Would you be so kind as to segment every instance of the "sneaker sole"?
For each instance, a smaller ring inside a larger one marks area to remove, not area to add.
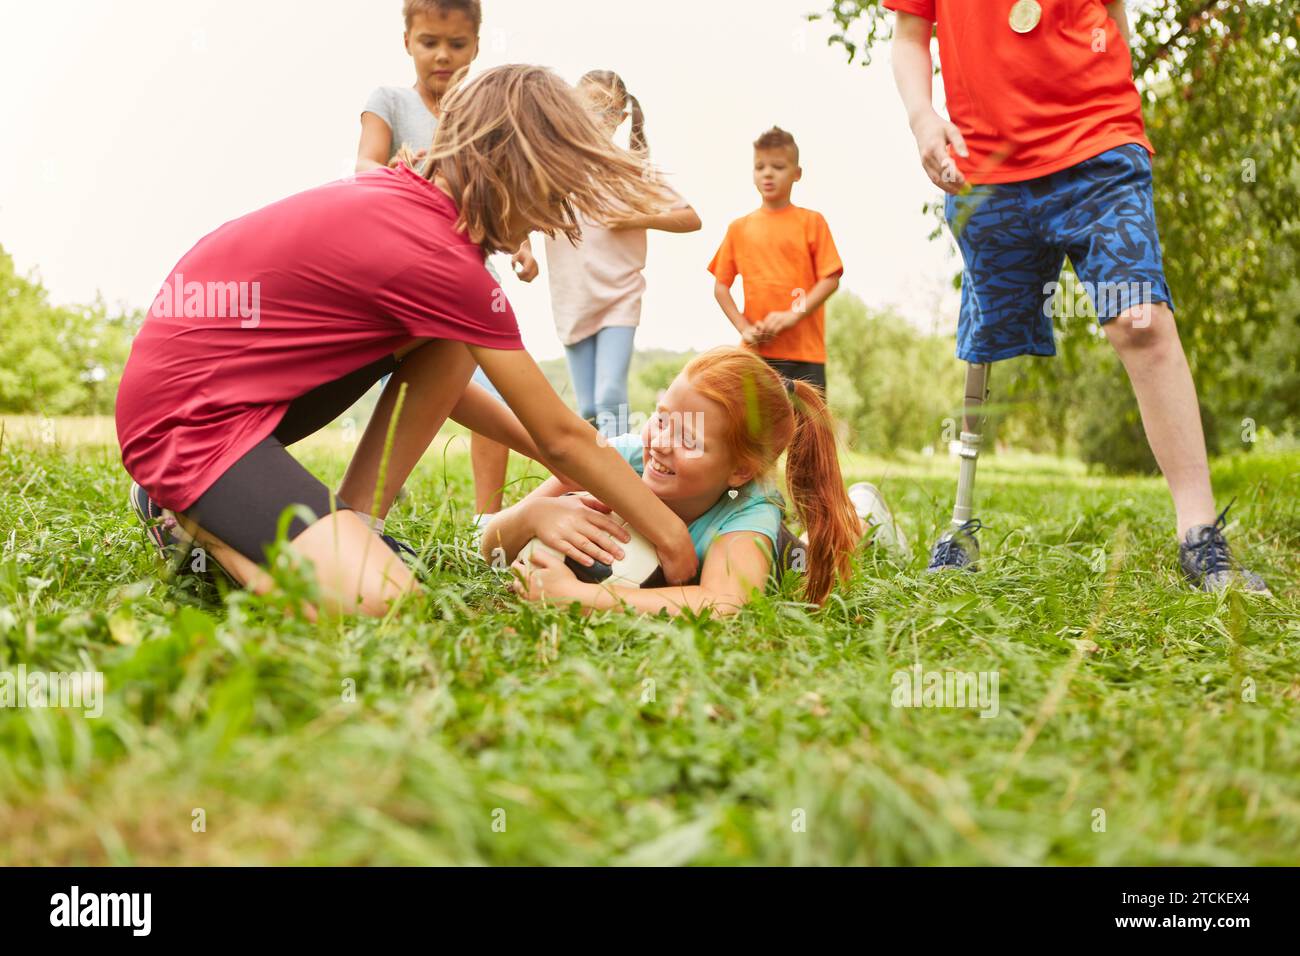
[[[855,496],[867,498],[865,508],[856,501],[853,501],[856,513],[869,527],[876,529],[874,540],[906,556],[910,556],[911,550],[905,535],[898,527],[892,512],[880,491],[869,482],[858,482],[847,490],[852,502]]]

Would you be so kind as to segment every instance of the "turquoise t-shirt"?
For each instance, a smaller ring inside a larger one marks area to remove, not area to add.
[[[740,488],[735,500],[724,494],[715,505],[687,526],[702,567],[708,549],[717,536],[731,532],[746,531],[762,534],[771,539],[772,553],[776,553],[779,530],[782,521],[781,498],[774,487],[752,481]],[[634,433],[607,439],[608,444],[616,450],[639,475],[643,474],[644,466],[642,437]]]

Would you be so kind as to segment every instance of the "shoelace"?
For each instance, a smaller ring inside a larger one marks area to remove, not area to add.
[[[1214,524],[1201,529],[1198,541],[1187,545],[1200,572],[1205,575],[1229,571],[1232,567],[1231,557],[1222,530],[1226,525],[1226,516],[1235,501],[1234,497],[1218,516]]]
[[[982,529],[982,522],[978,519],[970,519],[964,523],[951,534],[939,542],[934,551],[931,566],[944,565],[955,563],[953,559],[959,555],[965,557],[965,551],[958,542],[958,538],[962,536],[971,536]]]

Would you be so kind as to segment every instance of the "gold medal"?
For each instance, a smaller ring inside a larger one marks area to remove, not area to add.
[[[1009,23],[1013,31],[1022,34],[1030,33],[1040,23],[1042,12],[1042,8],[1036,0],[1017,0],[1010,10]]]

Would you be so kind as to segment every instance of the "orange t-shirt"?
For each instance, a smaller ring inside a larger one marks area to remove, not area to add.
[[[922,17],[936,23],[948,113],[963,135],[970,155],[964,159],[949,150],[962,174],[972,183],[985,184],[1024,181],[1064,169],[1118,146],[1134,142],[1154,152],[1145,134],[1139,94],[1133,81],[1130,51],[1102,0],[1037,0],[1042,18],[1027,34],[1014,32],[1009,19],[1016,0],[883,0],[887,8]]]
[[[731,224],[708,269],[718,281],[730,288],[738,274],[743,279],[744,315],[751,322],[759,322],[772,312],[794,310],[820,280],[841,275],[844,270],[827,223],[819,213],[792,205],[777,211],[761,208]],[[797,324],[754,349],[762,357],[825,364],[824,306],[804,316]]]

